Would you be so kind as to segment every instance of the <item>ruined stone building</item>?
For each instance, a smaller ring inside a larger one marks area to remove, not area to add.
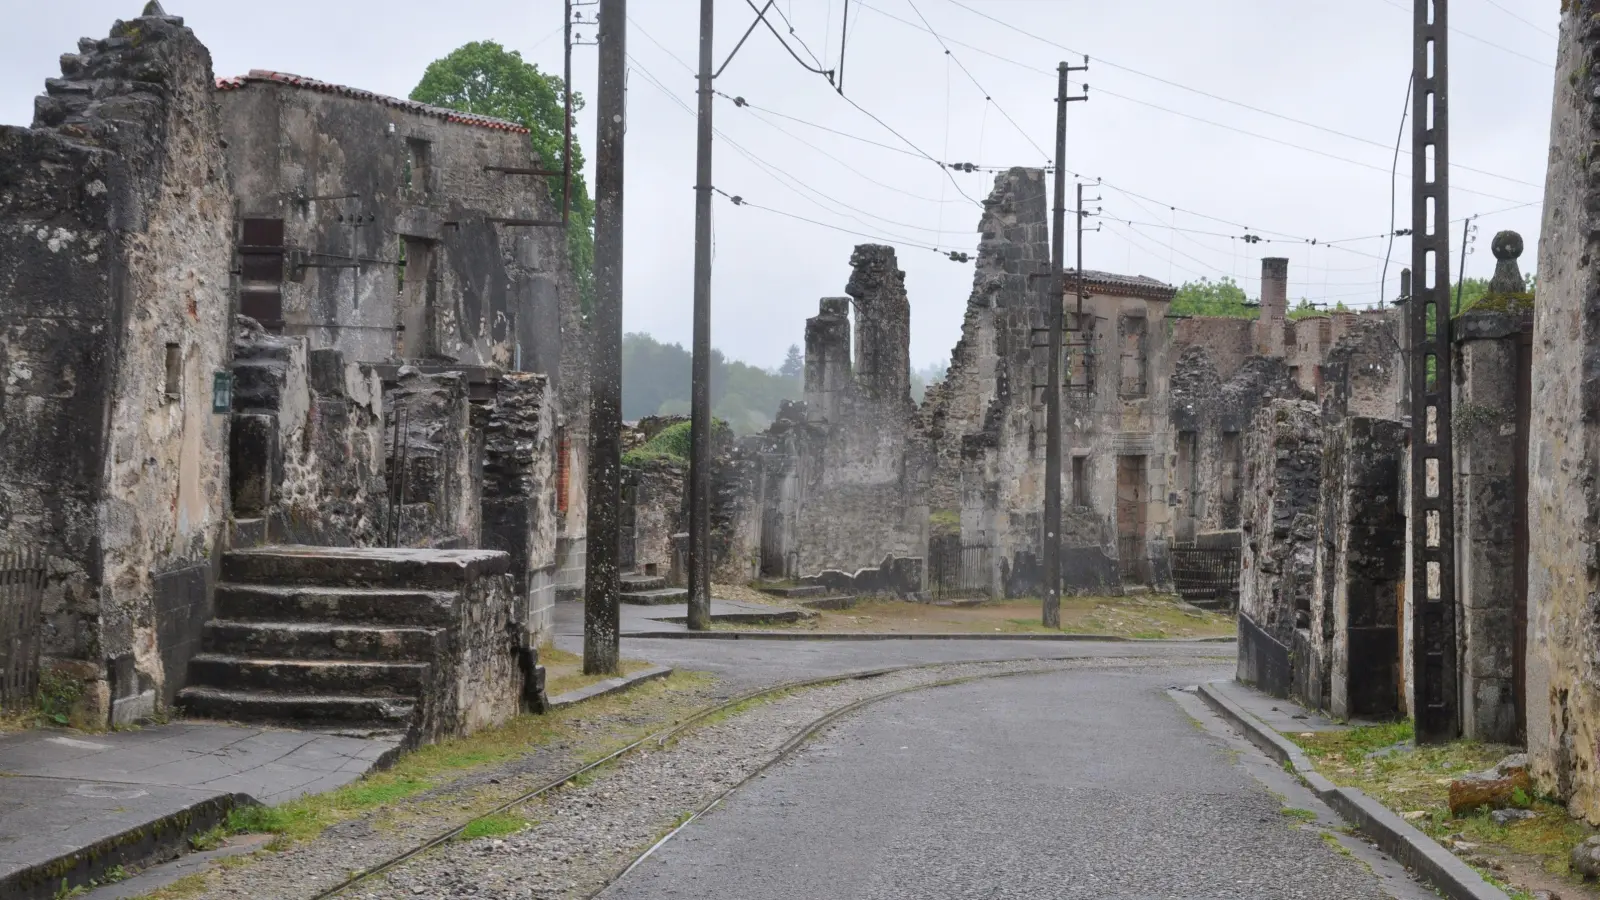
[[[194,711],[232,717],[366,722],[426,740],[505,718],[538,683],[534,654],[563,574],[583,569],[583,464],[586,394],[581,315],[568,269],[564,229],[536,226],[561,217],[543,180],[518,173],[541,166],[520,126],[268,71],[217,81],[204,45],[156,3],[61,58],[62,77],[47,80],[32,126],[0,129],[0,536],[37,590],[0,618],[0,692],[29,688],[41,667],[83,685],[80,715],[92,725],[133,721],[175,701]]]

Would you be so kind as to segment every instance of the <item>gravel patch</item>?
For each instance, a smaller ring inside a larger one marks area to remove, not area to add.
[[[589,897],[625,868],[634,857],[692,813],[772,760],[779,748],[816,719],[853,702],[899,689],[976,675],[1205,664],[1197,659],[1102,658],[953,665],[893,674],[800,691],[693,730],[665,748],[623,759],[584,785],[572,784],[545,799],[512,809],[532,823],[517,834],[452,843],[352,889],[346,895],[360,899],[416,896],[516,900]],[[250,879],[260,896],[306,896],[292,882],[268,885],[258,877]]]

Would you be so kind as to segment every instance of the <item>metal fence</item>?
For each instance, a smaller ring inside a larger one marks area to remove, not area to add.
[[[1237,548],[1212,549],[1174,548],[1170,550],[1173,581],[1180,596],[1187,601],[1236,601],[1240,576],[1240,554]]]
[[[38,633],[46,571],[43,555],[35,550],[0,550],[0,709],[32,706],[38,687],[39,665]]]
[[[990,591],[990,547],[981,545],[963,545],[958,536],[934,537],[930,542],[927,575],[929,593],[933,599],[973,598],[987,596]]]

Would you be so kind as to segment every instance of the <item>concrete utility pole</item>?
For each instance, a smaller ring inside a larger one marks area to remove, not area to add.
[[[586,674],[619,674],[619,546],[622,304],[626,33],[626,0],[601,0],[599,11],[598,57],[599,63],[597,146],[595,172],[595,294],[593,328],[585,599],[584,655],[583,669]]]
[[[1048,628],[1060,629],[1061,549],[1062,500],[1061,495],[1061,361],[1063,338],[1066,116],[1069,102],[1086,98],[1068,96],[1069,73],[1088,67],[1072,67],[1062,61],[1058,67],[1057,123],[1054,176],[1054,207],[1051,233],[1052,247],[1052,265],[1047,312],[1049,330],[1046,397],[1046,461],[1043,539],[1042,543],[1045,585],[1041,623]],[[1081,253],[1081,214],[1079,248]]]
[[[1417,744],[1448,742],[1459,736],[1461,727],[1458,667],[1451,392],[1452,362],[1448,208],[1449,189],[1447,0],[1414,0],[1412,151],[1413,155],[1412,240],[1413,298],[1406,303],[1410,349],[1411,473],[1410,522],[1413,551],[1409,581],[1409,601],[1412,605],[1413,711]]]
[[[713,44],[714,0],[701,0],[698,87],[698,123],[693,310],[693,331],[688,569],[688,599],[687,628],[698,631],[710,629],[710,537],[709,533],[711,404],[710,399],[711,232],[713,109]]]

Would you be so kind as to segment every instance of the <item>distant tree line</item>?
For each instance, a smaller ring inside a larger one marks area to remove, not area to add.
[[[726,421],[738,435],[764,430],[772,421],[782,400],[799,400],[803,392],[803,360],[798,347],[791,347],[784,365],[771,371],[741,362],[727,360],[721,350],[712,350],[710,389],[713,415]],[[690,413],[692,355],[679,344],[662,343],[646,333],[632,333],[624,335],[622,416],[627,421],[650,415],[686,415]]]

